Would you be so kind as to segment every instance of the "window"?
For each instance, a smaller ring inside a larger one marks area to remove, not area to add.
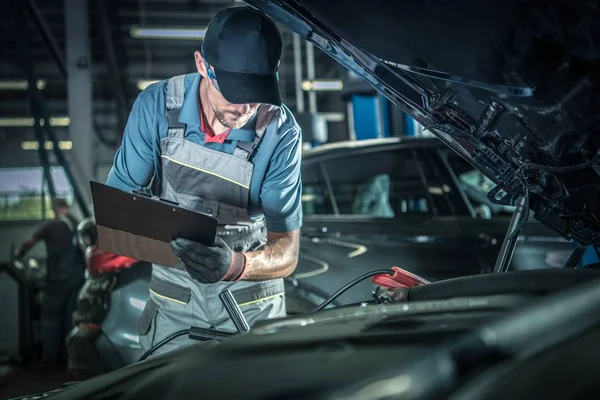
[[[54,218],[51,206],[51,201],[46,183],[43,178],[43,167],[32,167],[30,168],[8,168],[0,169],[0,220],[36,220]],[[51,174],[58,197],[64,198],[71,204],[73,200],[73,192],[62,167],[51,167]]]
[[[469,200],[479,213],[484,209],[489,211],[492,215],[512,214],[514,210],[514,206],[504,206],[493,203],[487,198],[488,192],[495,188],[497,185],[463,158],[454,154],[448,154],[448,162],[455,173],[459,181]]]
[[[455,188],[439,171],[440,166],[434,158],[438,158],[436,154],[427,149],[402,149],[394,150],[378,151],[336,159],[323,163],[331,183],[335,201],[341,215],[367,215],[379,218],[393,218],[402,214],[454,215],[458,209],[448,194]],[[466,213],[466,206],[463,202],[461,210]]]
[[[313,215],[334,214],[332,204],[320,168],[318,164],[313,164],[302,169],[302,184],[303,188],[302,197],[302,206],[304,215]]]

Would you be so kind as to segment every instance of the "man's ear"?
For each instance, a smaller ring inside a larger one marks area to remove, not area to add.
[[[198,71],[201,75],[203,78],[207,78],[207,73],[205,64],[202,56],[200,52],[199,51],[195,51],[194,53],[195,63]]]

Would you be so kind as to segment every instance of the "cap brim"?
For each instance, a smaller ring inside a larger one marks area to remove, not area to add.
[[[225,99],[232,104],[245,104],[254,103],[269,104],[277,106],[281,106],[282,103],[279,82],[275,74],[269,75],[242,73],[234,73],[215,69],[215,73],[220,91]]]

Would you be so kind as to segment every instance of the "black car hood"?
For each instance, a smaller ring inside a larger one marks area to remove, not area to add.
[[[503,205],[512,205],[523,194],[529,195],[531,209],[537,219],[565,237],[586,244],[600,243],[600,178],[596,170],[600,140],[600,99],[598,58],[600,54],[600,5],[592,0],[542,1],[508,0],[488,2],[478,0],[432,1],[281,0],[277,1],[247,0],[252,4],[315,45],[365,80],[475,166],[498,185],[489,194],[490,201]]]

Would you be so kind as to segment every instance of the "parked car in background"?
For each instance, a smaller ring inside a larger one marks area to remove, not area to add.
[[[131,364],[137,361],[143,352],[139,342],[137,322],[149,297],[149,287],[151,275],[151,265],[146,262],[99,250],[97,242],[97,231],[94,218],[86,218],[77,226],[77,236],[80,248],[84,251],[86,260],[86,280],[78,295],[77,307],[73,315],[74,328],[67,337],[68,353],[68,371],[78,380],[84,380]]]
[[[328,144],[305,152],[302,166],[304,220],[301,235],[300,261],[295,273],[286,280],[288,309],[292,313],[304,311],[323,300],[355,277],[375,269],[399,266],[431,281],[492,272],[513,211],[512,207],[492,204],[485,194],[495,186],[491,181],[436,138],[386,138]],[[572,250],[570,242],[531,219],[522,231],[510,268],[514,270],[552,268],[561,267]],[[338,298],[336,305],[363,302],[375,286],[367,280]]]

